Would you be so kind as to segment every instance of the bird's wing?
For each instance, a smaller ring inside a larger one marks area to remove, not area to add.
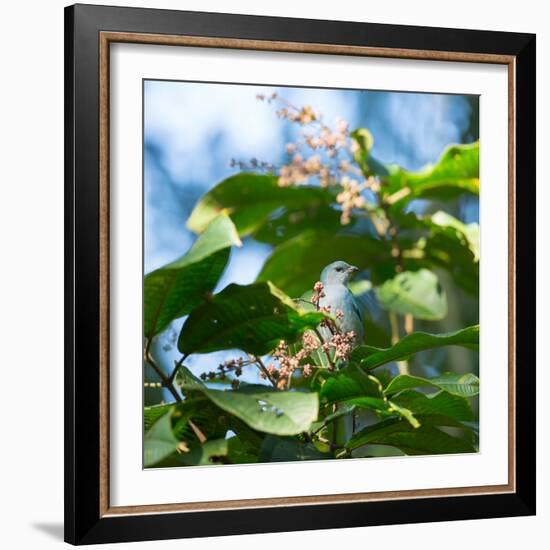
[[[379,322],[383,321],[383,312],[375,296],[374,292],[372,290],[358,295],[354,295],[354,300],[361,315],[362,322],[364,323],[366,316],[374,321]]]
[[[352,301],[351,299],[352,307],[354,312],[362,323],[364,323],[364,313],[363,309],[358,301],[355,296],[352,295]]]

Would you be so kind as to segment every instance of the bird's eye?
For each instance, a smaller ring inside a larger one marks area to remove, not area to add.
[[[337,270],[336,271],[340,272],[343,270],[341,269],[343,268],[339,267],[335,269]]]

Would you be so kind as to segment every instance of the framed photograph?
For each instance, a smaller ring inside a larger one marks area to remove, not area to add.
[[[535,35],[525,34],[81,5],[65,11],[66,115],[66,448],[65,538],[69,543],[82,544],[528,515],[535,514]]]

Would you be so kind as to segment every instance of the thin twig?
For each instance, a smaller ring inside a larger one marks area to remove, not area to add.
[[[392,333],[391,338],[391,342],[394,346],[400,339],[398,318],[396,313],[392,311],[389,312],[389,317],[391,328]],[[400,375],[405,375],[409,374],[409,369],[408,362],[405,360],[401,361],[396,361]]]
[[[405,332],[407,335],[411,334],[414,330],[414,318],[412,314],[408,313],[404,315],[404,328]]]
[[[393,311],[389,311],[388,314],[390,322],[391,328],[391,344],[394,345],[398,342],[400,338],[399,334],[399,330],[397,314]]]
[[[259,356],[250,355],[250,356],[258,366],[261,371],[271,383],[274,387],[277,387],[277,385],[273,378],[271,376],[268,370]]]
[[[175,379],[177,372],[182,365],[184,360],[189,356],[187,355],[182,355],[182,356],[175,365],[175,366],[169,378],[170,383],[174,384],[173,383]]]
[[[147,364],[152,367],[161,380],[163,384],[163,386],[167,388],[178,403],[182,401],[182,400],[169,378],[164,374],[151,355],[151,349],[152,339],[148,339],[145,347],[144,354],[144,359]]]
[[[175,389],[171,380],[164,374],[151,355],[151,349],[152,339],[148,339],[144,351],[144,359],[147,364],[152,367],[161,380],[163,384],[170,392],[178,404],[182,402],[181,397]],[[188,423],[197,438],[201,444],[207,441],[207,438],[197,425],[192,422],[189,418]]]

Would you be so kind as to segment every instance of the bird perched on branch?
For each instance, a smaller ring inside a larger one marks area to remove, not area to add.
[[[320,280],[323,286],[323,294],[319,300],[319,307],[329,307],[331,314],[337,318],[337,323],[341,331],[345,333],[353,331],[355,335],[354,343],[355,347],[364,343],[364,320],[362,306],[354,296],[348,287],[348,283],[358,270],[358,268],[343,261],[335,261],[324,268],[321,274]],[[326,339],[330,337],[330,332],[325,327],[321,331],[322,336]]]

